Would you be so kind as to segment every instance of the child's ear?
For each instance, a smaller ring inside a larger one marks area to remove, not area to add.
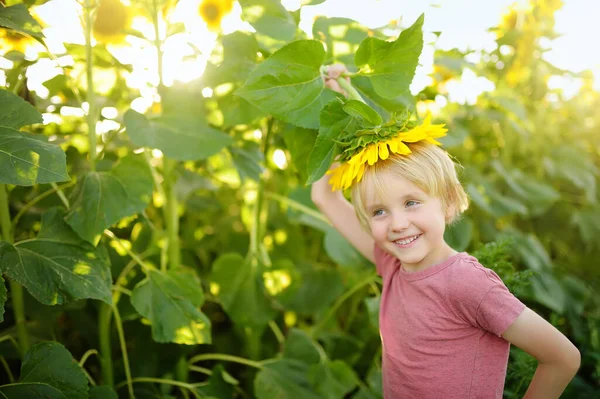
[[[446,224],[452,222],[456,214],[456,205],[453,203],[446,206],[445,217]]]

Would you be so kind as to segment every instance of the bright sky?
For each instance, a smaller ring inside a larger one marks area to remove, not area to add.
[[[313,19],[319,15],[347,17],[373,28],[387,24],[391,19],[402,20],[402,26],[409,26],[421,13],[425,13],[425,40],[428,44],[435,40],[434,31],[442,32],[435,46],[446,49],[456,47],[463,49],[494,49],[494,35],[486,30],[498,23],[503,13],[514,0],[327,0],[320,5],[303,7],[300,27],[310,33]],[[551,43],[552,49],[544,56],[559,68],[568,69],[576,72],[587,69],[593,70],[596,77],[596,86],[600,91],[600,52],[591,49],[592,38],[588,32],[600,19],[600,0],[564,0],[565,6],[556,13],[556,29],[563,36]],[[165,83],[170,84],[174,79],[189,80],[200,76],[217,35],[208,32],[197,14],[198,0],[181,0],[175,14],[185,21],[189,32],[170,39],[166,46],[165,63]],[[111,50],[121,61],[134,64],[134,72],[126,77],[128,86],[140,89],[141,95],[134,108],[142,112],[155,98],[153,91],[156,81],[156,56],[152,45],[134,37],[128,37],[132,47]],[[52,0],[39,8],[38,12],[49,26],[45,31],[50,49],[57,54],[63,52],[61,41],[84,43],[77,14],[78,4],[73,0]],[[29,69],[29,85],[42,96],[45,89],[41,84],[61,71],[48,60],[43,60]],[[462,100],[450,99],[451,101],[472,102],[481,91],[494,89],[485,79],[475,77],[472,72],[468,71],[462,77],[464,91]],[[420,60],[421,65],[411,88],[414,94],[427,85],[433,59],[433,47],[427,45]],[[224,18],[223,28],[226,33],[242,28],[252,29],[240,20],[240,7],[236,2],[233,13]],[[182,57],[193,54],[186,41],[192,41],[205,55],[199,59],[182,61]],[[575,91],[577,86],[573,81],[553,80],[555,86]],[[290,9],[297,9],[301,0],[283,0],[283,4]],[[149,38],[153,37],[152,27],[138,24],[138,28]],[[0,86],[4,77],[0,75]],[[67,65],[69,61],[65,59],[63,63]]]

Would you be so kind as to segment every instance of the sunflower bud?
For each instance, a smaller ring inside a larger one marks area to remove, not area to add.
[[[206,23],[209,29],[215,31],[220,29],[221,22],[224,16],[231,12],[233,5],[233,0],[202,0],[199,7],[199,13],[201,17]]]
[[[95,18],[93,24],[93,32],[94,36],[99,42],[116,44],[123,42],[126,35],[126,31],[130,28],[132,17],[129,7],[125,6],[120,0],[101,0],[96,12]]]

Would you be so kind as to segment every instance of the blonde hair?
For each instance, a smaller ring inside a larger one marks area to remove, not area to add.
[[[407,179],[429,195],[440,199],[444,210],[447,211],[450,207],[454,207],[453,213],[447,217],[446,223],[453,223],[468,207],[468,198],[457,176],[456,168],[461,166],[452,160],[447,152],[435,145],[425,142],[407,143],[412,152],[408,155],[393,154],[385,161],[380,160],[373,165],[367,167],[361,181],[352,187],[352,200],[356,213],[363,228],[370,232],[369,219],[365,206],[366,186],[374,185],[378,195],[384,194],[386,188],[378,177],[378,173],[384,171],[390,171]]]

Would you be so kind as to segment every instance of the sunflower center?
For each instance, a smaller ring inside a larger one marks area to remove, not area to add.
[[[200,12],[204,20],[208,22],[219,21],[221,16],[221,11],[219,7],[215,4],[213,3],[205,3],[201,5],[201,9]]]

